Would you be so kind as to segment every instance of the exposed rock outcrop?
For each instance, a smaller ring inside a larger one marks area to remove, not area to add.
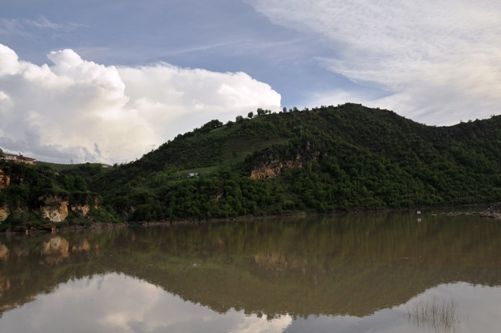
[[[40,213],[43,219],[49,220],[50,222],[59,223],[65,221],[68,216],[69,212],[69,201],[67,197],[59,195],[46,195],[39,198],[41,204],[40,209]]]
[[[99,209],[100,202],[98,197],[94,194],[86,193],[76,195],[72,194],[70,201],[70,210],[74,213],[83,217],[87,217],[91,211],[91,210],[95,210]]]
[[[293,146],[287,145],[275,146],[259,152],[247,159],[247,161],[250,171],[250,178],[254,180],[260,180],[279,176],[285,171],[291,169],[301,169],[308,165],[308,163],[318,160],[320,157],[320,153],[314,148],[310,142],[307,141]]]
[[[3,222],[9,217],[10,213],[10,212],[7,206],[5,205],[0,205],[0,223]]]
[[[90,211],[91,208],[89,204],[71,204],[71,211],[80,215],[84,217],[86,217]]]
[[[297,169],[303,167],[303,163],[298,159],[294,160],[288,161],[283,161],[275,160],[261,165],[251,171],[250,178],[254,180],[258,180],[275,177],[280,175],[284,171],[288,169]]]
[[[4,170],[0,169],[0,190],[4,189],[8,187],[9,187],[11,180],[10,176],[5,173]]]

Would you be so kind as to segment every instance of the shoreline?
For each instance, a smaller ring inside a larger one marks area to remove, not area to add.
[[[71,224],[71,222],[64,222],[59,224],[53,223],[47,223],[39,225],[32,225],[8,227],[4,230],[0,230],[0,234],[24,234],[28,235],[56,233],[63,231],[77,231],[81,230],[102,231],[112,230],[124,228],[142,228],[159,227],[192,226],[223,223],[239,223],[246,222],[285,219],[326,218],[340,217],[349,214],[359,215],[360,214],[382,214],[403,213],[416,214],[416,216],[420,216],[422,212],[435,215],[462,216],[467,216],[476,215],[488,219],[501,219],[501,213],[492,213],[492,208],[500,204],[487,204],[474,204],[455,206],[425,207],[418,209],[419,208],[357,209],[347,211],[343,210],[325,213],[299,211],[280,214],[260,215],[261,216],[250,215],[222,218],[198,219],[183,219],[154,221],[118,222],[90,222],[75,224]]]

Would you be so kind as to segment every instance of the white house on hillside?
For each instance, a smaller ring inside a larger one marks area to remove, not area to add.
[[[36,160],[35,159],[24,156],[22,154],[16,155],[15,154],[3,153],[3,155],[0,155],[0,158],[6,161],[12,161],[16,163],[32,165],[35,164]]]

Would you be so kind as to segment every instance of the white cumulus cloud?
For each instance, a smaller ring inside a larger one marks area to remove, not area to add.
[[[501,28],[501,2],[490,0],[445,0],[441,1],[425,0],[421,1],[403,0],[355,0],[351,1],[335,0],[246,0],[259,11],[278,24],[320,35],[336,50],[336,55],[324,60],[329,69],[354,81],[375,86],[389,93],[386,97],[372,100],[368,97],[363,102],[378,106],[388,107],[415,120],[432,124],[452,124],[463,120],[488,117],[499,112],[501,101]],[[334,91],[333,100],[337,99],[344,92]],[[319,99],[324,102],[330,98],[327,93]],[[353,99],[360,100],[356,93]]]
[[[51,52],[48,56],[50,64],[37,65],[20,59],[12,49],[0,44],[0,147],[6,150],[28,154],[44,160],[66,162],[70,160],[83,161],[121,162],[137,158],[154,147],[182,132],[190,130],[212,119],[228,120],[258,108],[279,109],[281,96],[268,85],[258,81],[243,73],[220,73],[199,69],[180,68],[164,63],[139,67],[106,66],[82,59],[76,52],[69,50]]]

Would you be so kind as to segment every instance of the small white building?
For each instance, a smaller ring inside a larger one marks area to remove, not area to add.
[[[22,154],[16,155],[15,154],[3,153],[3,155],[1,158],[6,161],[11,161],[16,163],[32,165],[35,164],[36,160],[35,159],[24,156]]]

